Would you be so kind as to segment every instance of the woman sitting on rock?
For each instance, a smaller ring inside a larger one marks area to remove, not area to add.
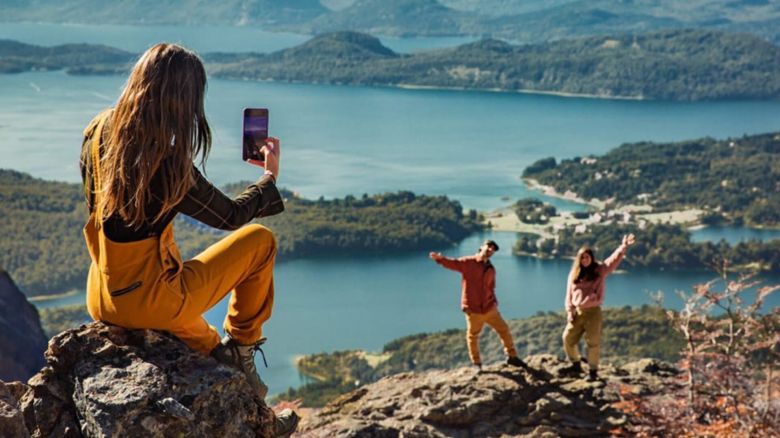
[[[629,246],[635,242],[634,234],[623,236],[621,245],[602,263],[597,262],[591,249],[586,247],[581,248],[577,254],[568,277],[565,304],[567,316],[567,323],[563,335],[564,350],[572,364],[565,372],[578,375],[582,374],[581,359],[578,344],[583,334],[587,345],[587,362],[589,366],[589,377],[591,381],[598,378],[602,324],[602,315],[601,306],[604,300],[605,290],[605,280],[608,275],[615,271],[622,260]]]
[[[283,212],[283,202],[275,184],[279,174],[279,140],[271,139],[259,150],[265,157],[265,173],[233,200],[209,183],[192,161],[200,155],[200,165],[204,164],[211,147],[211,133],[204,111],[206,75],[202,62],[194,53],[174,44],[158,44],[146,51],[135,65],[115,107],[100,114],[86,128],[80,164],[90,217],[83,231],[92,261],[87,282],[87,309],[94,319],[132,329],[156,329],[171,332],[193,349],[243,371],[257,398],[263,404],[267,389],[256,373],[253,354],[261,341],[262,325],[271,315],[274,295],[273,278],[276,244],[271,231],[257,224],[242,226],[253,219]],[[173,220],[179,212],[215,228],[235,231],[190,260],[183,262],[173,238]],[[202,315],[232,291],[224,327],[227,336],[221,340],[216,329],[207,323]],[[276,436],[285,436],[295,429],[298,417],[289,409],[276,419]]]

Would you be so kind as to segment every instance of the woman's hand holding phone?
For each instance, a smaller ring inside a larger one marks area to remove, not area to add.
[[[280,139],[273,137],[268,137],[265,141],[265,145],[259,148],[260,153],[264,156],[265,160],[263,164],[267,172],[273,173],[275,179],[278,180],[279,176],[280,148]]]

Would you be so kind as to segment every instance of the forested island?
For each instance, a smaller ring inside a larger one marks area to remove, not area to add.
[[[487,39],[453,48],[426,51],[409,55],[395,53],[373,36],[352,32],[342,32],[320,35],[301,45],[269,54],[247,53],[204,53],[209,73],[214,77],[230,79],[408,87],[424,87],[548,93],[613,98],[680,100],[747,99],[775,99],[780,97],[780,47],[754,36],[701,30],[675,30],[613,37],[592,37],[528,45],[513,45],[502,41]],[[0,40],[0,72],[10,73],[36,69],[63,69],[74,74],[126,74],[135,55],[102,46],[70,45],[47,48]]]
[[[521,200],[514,205],[514,211],[520,221],[545,232],[522,234],[513,248],[516,255],[533,255],[546,258],[573,256],[581,246],[589,245],[596,249],[601,257],[608,256],[623,234],[632,233],[641,236],[623,265],[657,268],[743,269],[776,272],[780,269],[780,240],[743,242],[733,245],[724,242],[692,242],[689,225],[730,225],[758,227],[780,227],[780,134],[773,133],[722,140],[708,138],[674,143],[640,143],[623,145],[600,157],[577,157],[557,162],[554,157],[541,159],[525,169],[523,177],[561,193],[588,201],[601,207],[588,213],[570,214],[564,220],[552,206],[533,199]],[[668,223],[658,219],[658,212],[671,212],[670,217],[687,208],[701,213],[693,223]]]
[[[443,196],[416,195],[410,192],[400,192],[327,200],[308,200],[282,189],[286,202],[286,211],[279,216],[258,220],[273,229],[279,242],[279,260],[308,256],[337,256],[351,254],[387,254],[450,246],[483,227],[476,211],[464,212],[460,204]],[[29,296],[59,293],[84,286],[89,266],[89,258],[81,231],[86,219],[82,185],[42,180],[14,170],[0,169],[0,235],[14,237],[0,240],[0,265],[9,272],[23,291]],[[227,233],[209,228],[181,215],[174,222],[177,240],[184,258],[190,258]],[[228,194],[243,190],[244,185],[237,183],[223,188]]]
[[[721,140],[709,138],[671,143],[642,142],[622,145],[600,157],[577,157],[563,160],[559,163],[552,157],[539,160],[526,168],[521,176],[554,188],[559,194],[569,191],[586,200],[609,200],[612,208],[631,204],[650,205],[654,211],[669,211],[695,207],[706,211],[705,224],[731,223],[737,225],[780,227],[780,132]]]
[[[741,242],[733,246],[725,241],[715,242],[693,242],[689,231],[681,225],[661,224],[611,223],[607,224],[592,224],[580,233],[572,227],[557,230],[554,238],[541,238],[531,235],[521,235],[513,248],[513,254],[521,256],[531,255],[544,258],[573,257],[582,246],[588,246],[594,249],[599,259],[604,259],[617,247],[623,235],[633,233],[638,237],[637,242],[631,249],[630,254],[622,263],[622,267],[641,267],[667,269],[685,269],[730,270],[776,272],[780,271],[780,240],[773,240],[766,242],[755,241]]]

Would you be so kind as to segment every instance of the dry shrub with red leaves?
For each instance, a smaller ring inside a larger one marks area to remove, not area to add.
[[[743,276],[731,281],[724,271],[720,279],[696,286],[692,294],[680,294],[684,304],[682,310],[666,312],[670,322],[684,337],[687,342],[678,365],[683,372],[677,379],[670,379],[664,390],[653,395],[638,396],[623,390],[623,401],[615,405],[631,415],[631,421],[627,431],[634,436],[649,437],[736,437],[780,437],[780,404],[778,397],[780,378],[777,371],[780,360],[780,310],[776,307],[765,311],[762,307],[767,297],[779,289],[780,285],[764,286],[750,276]],[[745,304],[744,296],[755,294],[751,304]]]

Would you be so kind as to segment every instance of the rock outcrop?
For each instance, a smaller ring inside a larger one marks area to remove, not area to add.
[[[257,404],[242,373],[192,351],[175,337],[150,330],[129,330],[100,323],[91,323],[80,328],[64,332],[51,339],[45,355],[47,366],[29,380],[27,385],[17,382],[0,385],[0,435],[17,437],[100,437],[113,436],[142,437],[197,436],[232,437],[265,436],[273,420],[273,412],[267,407]]]
[[[624,413],[612,406],[621,399],[621,392],[651,393],[677,372],[670,365],[647,359],[617,368],[606,366],[601,371],[602,380],[590,382],[581,378],[565,377],[562,372],[567,363],[551,355],[537,355],[527,358],[530,370],[499,364],[486,367],[481,371],[471,368],[394,375],[346,394],[304,420],[298,435],[308,437],[491,437],[514,436],[542,437],[569,436],[606,436],[622,428],[629,420]]]
[[[0,435],[4,437],[210,436],[223,437],[268,436],[275,414],[266,406],[257,404],[242,373],[194,352],[173,336],[150,330],[129,330],[100,323],[92,323],[60,334],[51,339],[45,355],[47,365],[27,382],[0,383]],[[677,373],[672,366],[653,360],[636,361],[619,368],[607,366],[601,368],[602,380],[594,381],[564,376],[567,363],[551,355],[528,356],[529,368],[517,368],[502,364],[489,365],[482,370],[470,368],[393,375],[342,396],[321,410],[309,412],[296,436],[305,437],[402,437],[605,436],[621,429],[630,419],[613,405],[626,393],[651,394]]]
[[[44,364],[44,353],[48,340],[41,327],[38,313],[36,308],[28,302],[25,296],[17,287],[6,271],[0,269],[0,380],[10,381],[15,380],[26,380],[41,369]]]

